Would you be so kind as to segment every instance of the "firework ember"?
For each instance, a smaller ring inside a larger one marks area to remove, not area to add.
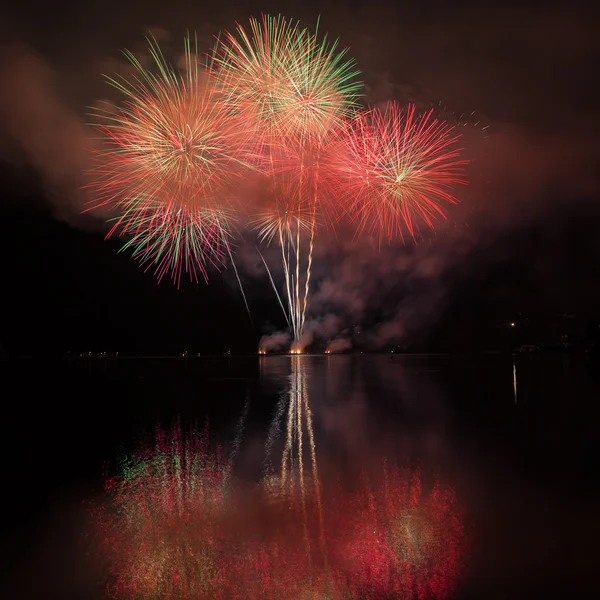
[[[464,183],[463,172],[466,161],[460,159],[456,144],[459,138],[448,125],[433,118],[431,112],[419,116],[412,104],[406,111],[393,101],[383,109],[375,109],[359,114],[349,128],[339,153],[336,166],[351,218],[356,222],[359,231],[373,232],[389,240],[407,231],[414,238],[420,220],[433,227],[435,217],[445,217],[443,205],[457,203],[452,193],[453,185]]]

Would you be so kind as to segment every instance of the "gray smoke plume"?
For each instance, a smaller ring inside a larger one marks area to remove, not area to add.
[[[287,332],[283,331],[281,332],[277,332],[261,337],[259,344],[260,349],[267,352],[271,351],[288,350],[291,342],[291,335]]]

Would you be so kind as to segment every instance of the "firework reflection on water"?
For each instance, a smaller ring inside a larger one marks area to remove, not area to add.
[[[248,396],[236,429],[236,440],[229,455],[209,442],[208,429],[183,431],[179,424],[169,432],[158,430],[154,440],[121,464],[121,475],[107,479],[104,499],[93,511],[98,552],[106,567],[107,593],[114,598],[206,599],[300,598],[313,599],[445,598],[452,592],[460,571],[463,542],[462,514],[452,490],[438,482],[426,489],[419,472],[401,469],[384,463],[378,478],[366,474],[351,490],[331,478],[321,479],[310,398],[309,363],[304,356],[289,356],[289,369],[266,443],[263,477],[257,490],[242,486],[235,478],[234,457],[243,451],[241,438],[249,411]]]

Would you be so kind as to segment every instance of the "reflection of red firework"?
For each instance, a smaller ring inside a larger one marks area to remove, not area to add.
[[[218,598],[224,582],[224,558],[221,553],[223,531],[219,524],[219,516],[225,500],[218,459],[209,453],[206,434],[199,436],[193,432],[184,437],[176,427],[170,436],[159,430],[154,448],[144,448],[133,459],[124,462],[122,475],[106,481],[107,502],[95,511],[96,524],[100,527],[100,541],[110,574],[109,593],[121,598]]]
[[[325,590],[333,590],[333,583],[329,581],[324,570],[324,557],[319,541],[316,514],[317,508],[312,497],[305,496],[303,502],[299,493],[281,493],[280,481],[276,481],[273,489],[269,489],[266,496],[261,495],[259,503],[253,507],[246,499],[243,517],[243,526],[237,529],[236,559],[232,561],[231,584],[232,596],[240,600],[251,600],[258,598],[277,600],[304,598],[308,599],[337,598],[333,595],[325,596]]]
[[[429,494],[422,494],[419,472],[410,475],[397,470],[387,475],[383,487],[370,491],[365,491],[356,498],[349,534],[342,537],[339,549],[341,553],[341,571],[346,573],[346,580],[358,597],[368,599],[391,598],[445,598],[453,589],[459,572],[463,535],[462,521],[453,493],[436,483]]]
[[[230,478],[223,479],[219,455],[210,451],[207,432],[183,434],[178,426],[168,434],[159,430],[153,446],[147,446],[123,463],[122,474],[106,481],[106,499],[94,513],[102,555],[108,566],[110,596],[119,598],[214,600],[286,600],[290,599],[323,600],[442,599],[452,591],[458,575],[463,534],[461,516],[452,492],[437,483],[428,494],[422,491],[420,476],[396,470],[387,472],[382,486],[362,486],[356,494],[341,494],[336,501],[324,494],[321,502],[312,494],[310,486],[265,501],[262,495],[245,495],[236,503]]]

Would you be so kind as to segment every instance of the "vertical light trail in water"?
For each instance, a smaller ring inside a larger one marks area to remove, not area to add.
[[[224,483],[229,483],[231,480],[234,461],[239,451],[247,417],[249,411],[250,399],[250,395],[247,391],[242,412],[236,426],[236,432],[232,447],[232,451],[227,465],[225,469],[224,478]]]
[[[288,393],[282,393],[275,409],[274,416],[270,426],[265,447],[265,457],[263,467],[263,471],[266,477],[273,475],[273,467],[270,460],[273,447],[279,433],[279,426],[284,414]]]
[[[291,455],[293,434],[294,404],[291,400],[293,392],[290,388],[288,403],[288,411],[286,439],[286,444],[284,449],[282,458],[281,477],[280,484],[282,493],[285,492],[285,488],[287,481],[288,467],[288,463],[291,459]]]
[[[297,431],[298,461],[298,469],[300,489],[301,504],[303,517],[303,526],[307,556],[310,566],[311,562],[311,551],[307,520],[306,501],[306,491],[304,477],[303,448],[303,442],[302,427],[304,398],[306,397],[305,390],[305,374],[299,362],[301,360],[298,356],[292,358],[292,376],[295,383],[295,391],[293,401],[295,405]]]
[[[327,565],[321,492],[321,484],[318,472],[315,439],[312,420],[312,413],[310,409],[305,364],[300,356],[290,356],[291,373],[289,379],[289,387],[285,395],[288,405],[286,432],[286,440],[281,463],[280,488],[281,496],[291,500],[298,499],[301,504],[307,558],[310,565],[312,561],[311,543],[308,524],[309,516],[309,501],[313,500],[316,507],[317,515],[319,543],[324,565]],[[307,433],[310,451],[312,488],[307,483],[307,475],[304,471],[304,427]],[[275,434],[273,433],[282,416],[283,408],[278,406],[274,422],[271,426],[267,442],[267,451],[270,452]],[[315,498],[310,498],[309,493],[312,489]],[[295,496],[296,488],[299,492],[299,497]]]
[[[516,358],[513,354],[513,385],[514,399],[516,405],[517,403],[517,377],[516,362]]]
[[[325,538],[321,497],[321,485],[319,477],[316,456],[316,447],[314,437],[314,432],[312,424],[312,412],[309,405],[308,398],[308,394],[304,394],[303,401],[310,447],[311,453],[311,461],[313,481],[318,514],[319,526],[319,536],[322,555],[326,567],[327,559],[325,549]]]

